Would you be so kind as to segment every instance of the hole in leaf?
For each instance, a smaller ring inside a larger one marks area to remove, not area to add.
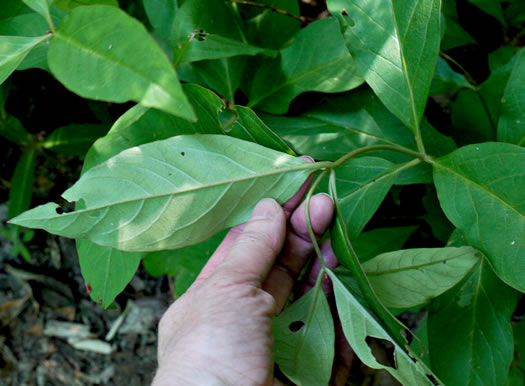
[[[185,156],[185,152],[181,152],[181,154],[180,152],[181,156]]]
[[[65,212],[62,207],[58,206],[60,207],[56,207],[56,209],[55,209],[57,214],[61,215],[61,214],[65,213]]]
[[[346,10],[347,9],[343,9],[341,12],[341,14],[347,23],[350,27],[354,27],[355,26],[355,22],[350,16]]]
[[[394,357],[395,348],[393,344],[389,341],[384,339],[367,336],[366,341],[368,345],[377,362],[385,366],[396,368],[395,355]]]
[[[288,326],[291,332],[297,332],[304,326],[304,322],[299,320],[294,322],[293,322]]]
[[[192,37],[198,40],[199,41],[204,41],[208,35],[204,30],[200,29],[193,32]]]

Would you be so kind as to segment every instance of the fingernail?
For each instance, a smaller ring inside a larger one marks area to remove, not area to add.
[[[313,157],[306,155],[302,155],[304,156],[299,157],[306,160],[312,163],[315,163],[315,161]]]
[[[273,199],[265,198],[258,203],[254,209],[252,214],[251,219],[270,219],[275,217],[279,215],[282,210],[281,206]]]
[[[319,193],[315,195],[318,196],[325,196],[329,198],[332,202],[333,204],[333,199],[329,194],[322,192],[324,193]]]

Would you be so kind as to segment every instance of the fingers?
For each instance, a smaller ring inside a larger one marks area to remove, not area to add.
[[[209,277],[222,262],[224,257],[235,241],[240,236],[246,225],[246,223],[234,227],[229,231],[225,238],[210,258],[191,287],[196,286],[201,282]],[[282,205],[286,218],[288,219],[293,211],[294,211],[306,194],[312,182],[314,175],[312,174],[295,194],[286,202]],[[309,162],[315,162],[310,156],[301,156],[301,158]]]
[[[274,199],[264,199],[257,204],[250,219],[239,236],[235,240],[215,273],[228,276],[226,280],[238,283],[242,282],[256,286],[260,286],[268,274],[282,248],[284,242],[286,229],[286,220],[284,212],[280,205]]]
[[[287,236],[284,248],[263,285],[263,289],[272,294],[276,301],[276,305],[277,313],[281,311],[289,296],[293,287],[295,279],[299,274],[311,256],[314,250],[307,228],[304,210],[306,204],[303,202],[299,208],[293,214],[290,221],[291,226],[287,233]],[[333,213],[333,203],[330,197],[324,194],[319,194],[311,198],[310,207],[310,218],[314,232],[318,238],[325,232],[331,221]]]

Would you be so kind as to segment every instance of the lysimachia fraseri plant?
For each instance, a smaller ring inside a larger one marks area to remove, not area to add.
[[[491,76],[480,85],[444,51],[475,41],[460,25],[454,0],[327,0],[330,16],[317,20],[299,17],[299,3],[293,0],[260,0],[251,5],[215,0],[137,0],[148,18],[140,21],[118,7],[117,0],[3,0],[0,29],[0,79],[3,83],[13,71],[37,67],[48,71],[71,92],[85,98],[113,102],[136,102],[106,134],[85,128],[64,128],[43,141],[41,147],[59,152],[77,145],[79,136],[91,143],[79,181],[62,194],[76,209],[64,214],[54,202],[31,209],[27,191],[34,175],[34,150],[21,157],[13,181],[11,223],[76,239],[82,272],[93,299],[107,308],[131,279],[141,261],[150,273],[176,275],[176,293],[180,296],[224,235],[224,230],[246,221],[258,201],[269,196],[283,203],[294,194],[312,172],[317,175],[306,201],[317,188],[328,192],[335,200],[336,214],[329,233],[334,251],[343,266],[333,270],[323,265],[314,289],[288,306],[275,320],[275,357],[281,371],[299,385],[328,385],[334,356],[334,322],[320,281],[329,276],[333,284],[337,311],[346,338],[361,361],[373,369],[385,369],[403,384],[498,385],[524,382],[524,361],[514,360],[514,351],[524,353],[523,321],[512,328],[511,318],[525,285],[525,55],[515,31],[523,26],[525,12],[519,1],[471,1],[482,11],[494,15],[507,31],[514,31],[515,42],[489,56]],[[379,228],[362,232],[392,188],[424,183],[429,194],[423,198],[427,222],[443,247],[400,249],[415,227]],[[424,112],[429,95],[450,95],[454,131],[445,136],[428,122]],[[415,337],[393,316],[408,310],[428,311]],[[366,340],[375,337],[391,343],[394,361],[388,365],[378,362]],[[289,113],[291,103],[306,92],[317,102]],[[26,143],[22,126],[17,133],[0,133],[16,143]],[[314,157],[314,164],[297,157],[302,153]],[[299,330],[289,328],[295,322],[303,322]],[[8,119],[2,106],[2,120]]]

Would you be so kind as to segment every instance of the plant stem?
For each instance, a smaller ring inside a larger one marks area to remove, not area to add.
[[[426,162],[428,155],[417,152],[403,147],[398,146],[386,145],[372,145],[355,150],[343,156],[334,162],[328,167],[333,168],[337,168],[345,162],[363,153],[380,150],[384,150],[396,152],[401,153],[412,156]]]
[[[365,300],[372,309],[376,315],[384,324],[387,328],[393,339],[402,347],[406,347],[406,338],[402,335],[401,331],[406,330],[406,327],[396,319],[377,297],[363,269],[356,253],[351,244],[346,227],[338,201],[336,183],[335,176],[336,178],[335,170],[331,170],[329,181],[329,189],[335,205],[336,213],[336,220],[335,227],[340,226],[340,236],[343,238],[345,253],[350,259],[345,260],[352,275],[356,280]]]
[[[316,179],[310,188],[306,196],[305,201],[305,214],[306,222],[309,234],[316,253],[318,257],[323,271],[327,268],[314,232],[311,222],[310,213],[309,213],[311,197],[312,197],[313,193],[325,175],[328,173],[329,169],[323,171]]]
[[[477,84],[473,78],[467,70],[458,62],[453,58],[447,54],[441,51],[438,53],[444,58],[452,63],[460,69],[463,73],[467,79],[468,82],[475,86],[477,86]]]
[[[264,4],[254,2],[250,1],[238,0],[226,0],[226,1],[239,4],[248,5],[256,7],[263,8],[271,10],[271,11],[282,15],[287,16],[299,21],[303,24],[307,24],[309,22],[313,21],[313,19],[308,17],[302,16],[298,16],[288,12],[288,11],[280,9]]]

